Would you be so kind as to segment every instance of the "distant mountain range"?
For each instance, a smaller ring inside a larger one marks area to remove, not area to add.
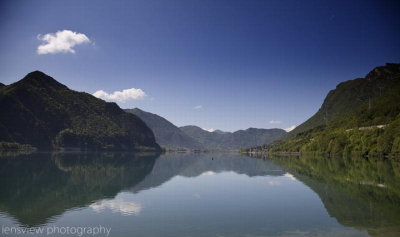
[[[154,133],[157,143],[164,147],[168,149],[177,149],[181,148],[192,149],[197,149],[202,150],[206,148],[196,140],[189,136],[181,130],[176,126],[164,118],[158,115],[151,113],[136,108],[134,109],[126,109],[125,112],[131,113],[141,118]]]
[[[179,128],[167,120],[158,115],[154,114],[136,108],[134,109],[126,109],[125,111],[136,115],[140,118],[153,130],[157,142],[162,146],[168,149],[177,149],[182,148],[187,149],[210,150],[232,150],[257,146],[264,144],[268,144],[282,137],[287,132],[282,129],[264,129],[250,128],[246,130],[240,130],[232,133],[219,130],[217,130],[210,132],[196,126],[185,126]]]
[[[384,66],[377,67],[367,74],[364,78],[360,78],[340,83],[335,89],[329,92],[318,112],[309,119],[288,134],[286,138],[281,141],[277,142],[272,146],[264,146],[272,151],[316,152],[334,154],[344,154],[355,153],[365,155],[377,154],[384,155],[396,153],[400,153],[400,64],[389,63]]]
[[[42,72],[36,71],[26,75],[22,80],[7,86],[2,84],[0,88],[0,143],[23,144],[28,144],[41,150],[67,149],[80,150],[160,150],[159,146],[155,141],[153,133],[141,119],[120,109],[116,103],[108,103],[87,93],[74,91]]]
[[[195,139],[201,143],[205,147],[209,149],[216,150],[221,150],[228,149],[232,150],[257,146],[264,144],[268,144],[279,139],[286,134],[286,131],[282,129],[267,129],[249,128],[245,130],[240,130],[233,132],[223,132],[218,130],[211,132],[204,130],[196,126],[185,126],[179,128],[191,137]]]

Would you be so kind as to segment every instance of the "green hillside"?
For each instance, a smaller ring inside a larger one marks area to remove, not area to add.
[[[336,154],[386,155],[400,153],[400,64],[393,64],[393,63],[373,69],[366,77],[340,83],[335,89],[329,92],[323,104],[317,113],[290,133],[287,138],[274,144],[270,149],[271,151],[312,152]]]
[[[159,150],[153,134],[146,124],[135,115],[126,113],[114,103],[108,103],[87,93],[73,91],[42,72],[36,71],[27,75],[20,81],[0,88],[0,142],[27,144],[31,145],[41,150],[66,149],[83,150],[140,150],[144,149]]]

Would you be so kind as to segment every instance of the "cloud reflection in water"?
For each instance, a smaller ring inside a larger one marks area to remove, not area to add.
[[[117,212],[122,214],[123,215],[137,215],[141,212],[142,208],[143,208],[141,204],[136,202],[131,201],[127,201],[115,199],[111,200],[102,200],[94,203],[89,206],[90,208],[96,212],[101,212],[106,209],[110,209],[113,212]]]

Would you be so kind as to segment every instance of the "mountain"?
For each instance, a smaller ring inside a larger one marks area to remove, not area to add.
[[[183,132],[176,126],[164,118],[158,115],[141,110],[137,108],[132,109],[126,109],[125,111],[133,114],[137,116],[144,121],[147,125],[153,131],[157,143],[165,148],[174,149],[184,148],[189,149],[204,149],[204,147],[197,141]]]
[[[0,88],[0,110],[2,115],[0,119],[0,142],[27,144],[31,145],[41,150],[65,149],[84,150],[160,150],[159,146],[156,142],[152,132],[141,119],[134,115],[125,112],[114,103],[108,103],[87,93],[74,91],[42,72],[36,71],[28,74],[20,81]]]
[[[377,154],[381,155],[385,155],[393,153],[400,153],[400,64],[389,63],[384,66],[377,67],[370,72],[363,78],[348,81],[341,83],[333,90],[329,92],[321,107],[316,114],[288,134],[288,138],[275,144],[271,149],[273,151],[294,151],[327,153],[332,154],[355,153],[365,155]]]
[[[375,99],[385,95],[385,93],[390,92],[391,86],[398,86],[400,70],[399,64],[389,63],[384,66],[377,67],[370,72],[363,78],[359,78],[343,82],[337,85],[335,89],[330,91],[326,97],[320,109],[313,116],[290,132],[290,134],[296,134],[324,124],[344,115],[351,113],[361,106],[367,105]]]
[[[218,129],[212,132],[214,132],[219,134],[223,134],[228,133],[230,132],[226,132]]]
[[[268,144],[280,138],[287,133],[282,129],[261,129],[251,128],[244,130],[239,130],[233,133],[229,132],[223,132],[218,130],[211,132],[204,130],[199,127],[195,126],[185,126],[180,128],[184,132],[199,142],[208,149],[215,150],[226,150],[246,148],[250,147],[257,146],[264,144]]]
[[[136,108],[134,109],[125,109],[126,112],[134,114],[140,118],[153,130],[157,143],[164,147],[172,149],[183,148],[189,149],[210,150],[227,150],[245,148],[270,143],[286,134],[285,130],[279,129],[260,129],[250,128],[246,130],[240,130],[233,133],[216,130],[212,132],[207,131],[195,126],[185,126],[179,128],[164,118],[160,116]]]

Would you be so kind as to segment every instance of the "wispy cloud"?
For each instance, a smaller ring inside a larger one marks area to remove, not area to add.
[[[202,105],[198,105],[193,108],[197,110],[204,108],[203,107]]]
[[[73,47],[80,44],[87,43],[91,42],[89,38],[85,34],[81,33],[74,32],[69,30],[65,30],[61,31],[57,31],[56,33],[50,33],[43,35],[38,35],[37,38],[42,41],[42,44],[37,47],[37,53],[41,55],[44,54],[67,53],[75,53]]]
[[[289,127],[284,129],[286,132],[289,132],[296,128],[296,125],[293,125]]]
[[[270,119],[269,124],[281,124],[282,122],[283,121],[275,120],[271,120]]]
[[[107,93],[106,91],[100,90],[97,91],[93,93],[93,96],[109,101],[125,102],[131,100],[135,100],[142,99],[147,96],[145,92],[141,89],[131,88],[129,89],[125,89],[121,91],[115,91],[111,93]]]

